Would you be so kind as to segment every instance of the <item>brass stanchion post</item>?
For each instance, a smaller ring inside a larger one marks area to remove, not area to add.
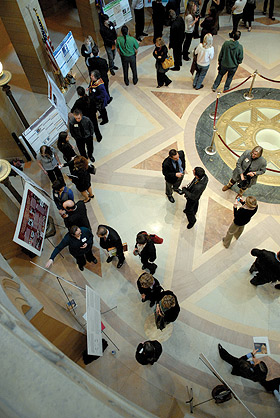
[[[255,97],[254,96],[252,93],[253,86],[255,81],[256,76],[258,73],[258,72],[256,69],[254,73],[253,73],[251,85],[249,91],[249,92],[244,93],[243,96],[245,100],[251,100]]]
[[[216,128],[213,128],[213,133],[212,138],[211,145],[205,148],[205,152],[209,155],[213,155],[217,152],[216,151],[214,144],[215,136],[217,131]]]

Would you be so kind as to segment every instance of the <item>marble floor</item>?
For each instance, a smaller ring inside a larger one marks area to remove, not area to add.
[[[96,175],[91,177],[95,198],[86,206],[94,234],[100,222],[114,227],[128,245],[125,265],[120,269],[116,269],[116,262],[106,264],[106,256],[95,237],[94,252],[100,262],[80,272],[66,250],[56,258],[52,271],[82,286],[89,285],[100,295],[102,312],[118,306],[111,311],[102,315],[106,333],[119,349],[115,355],[110,354],[114,347],[110,341],[104,356],[86,367],[86,371],[125,397],[161,418],[181,418],[189,414],[187,386],[193,388],[195,404],[211,398],[211,390],[219,383],[198,357],[202,352],[256,417],[279,417],[279,405],[271,394],[265,393],[258,384],[230,374],[230,366],[220,359],[217,348],[219,342],[234,355],[239,356],[252,350],[253,336],[267,336],[270,342],[271,358],[280,362],[279,291],[271,284],[255,288],[249,282],[251,277],[248,271],[253,259],[249,251],[255,247],[278,251],[280,247],[280,205],[259,201],[259,210],[237,242],[233,241],[229,249],[223,247],[221,240],[232,220],[232,206],[235,195],[234,191],[221,192],[222,185],[201,160],[195,141],[196,124],[207,107],[214,103],[217,95],[210,89],[216,73],[218,53],[230,30],[229,16],[222,16],[220,20],[221,29],[214,40],[215,56],[205,80],[204,88],[199,91],[193,90],[189,63],[184,62],[180,72],[169,72],[173,83],[167,88],[157,89],[151,35],[141,45],[137,58],[139,81],[137,85],[125,87],[121,68],[110,79],[110,93],[114,99],[107,109],[110,123],[100,127],[104,139],[99,143],[95,142]],[[142,304],[136,286],[137,277],[142,273],[140,260],[132,255],[136,233],[141,230],[156,233],[164,239],[163,244],[157,246],[157,270],[155,276],[166,290],[170,289],[177,295],[181,308],[178,320],[161,332],[155,329],[152,319],[153,311],[146,302]],[[272,23],[262,15],[259,3],[252,32],[242,28],[241,42],[244,48],[244,60],[233,81],[232,87],[237,85],[256,69],[266,77],[280,81],[280,14],[276,13],[277,20]],[[173,205],[165,198],[161,164],[169,149],[174,148],[185,150],[187,166],[184,186],[192,179],[192,169],[196,166],[205,166],[209,179],[208,186],[200,201],[197,223],[193,229],[187,231],[184,210],[185,199],[177,194]],[[31,265],[27,257],[23,255],[9,259],[10,265],[39,300],[41,294],[47,313],[52,314],[51,306],[64,307],[64,297],[53,277]],[[48,106],[46,97],[31,93],[11,46],[5,52],[8,61],[21,75],[22,83],[13,85],[13,90],[29,121],[33,122]],[[228,403],[217,405],[212,401],[195,408],[193,416],[228,418],[245,417],[250,415],[239,402],[232,398]],[[73,11],[46,20],[55,46],[71,28],[80,47],[82,40],[77,14]],[[134,358],[136,346],[147,338],[156,338],[162,342],[163,353],[159,361],[152,366],[140,366]],[[44,266],[52,250],[52,244],[56,245],[67,231],[58,226],[56,236],[45,242],[43,255],[34,262]],[[25,172],[49,192],[51,186],[34,161],[25,167]],[[85,294],[66,284],[66,292],[78,301],[77,313],[80,323],[85,312]],[[77,78],[77,85],[87,86],[87,71],[81,57],[73,71]],[[275,88],[279,86],[258,77],[255,84],[256,88]],[[76,98],[75,87],[71,87],[65,97],[70,108]],[[53,206],[51,212],[59,226],[62,222]],[[22,191],[21,183],[14,179],[15,185]],[[75,198],[80,199],[81,195],[73,188]],[[122,68],[118,56],[115,64]],[[168,40],[168,27],[163,35]],[[198,40],[194,40],[191,49],[197,45]],[[249,88],[250,82],[241,87]],[[34,102],[39,104],[34,111]]]

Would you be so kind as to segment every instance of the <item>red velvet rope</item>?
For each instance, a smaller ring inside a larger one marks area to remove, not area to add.
[[[228,90],[224,91],[224,93],[226,93],[230,92],[239,87],[242,85],[252,77],[252,75],[249,76],[242,82],[238,85]]]
[[[216,132],[217,135],[225,147],[232,153],[237,157],[239,158],[240,156],[236,153],[227,145],[218,132]],[[267,171],[271,171],[273,172],[280,173],[280,171],[272,169],[267,168]]]
[[[270,79],[266,77],[261,75],[262,74],[258,74],[260,77],[266,80],[271,82],[280,83],[280,81]]]

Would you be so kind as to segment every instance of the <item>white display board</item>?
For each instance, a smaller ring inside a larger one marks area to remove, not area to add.
[[[48,99],[52,105],[56,108],[62,119],[64,120],[65,124],[69,123],[68,122],[68,112],[66,102],[64,97],[62,93],[52,78],[48,75],[46,71],[44,71],[48,84]]]
[[[42,251],[46,229],[50,204],[44,196],[32,186],[25,182],[25,186],[19,215],[13,240],[15,242],[40,257]]]
[[[31,146],[34,150],[36,154],[39,152],[41,146],[44,145],[50,146],[57,141],[59,133],[66,130],[67,126],[55,107],[51,106],[48,110],[29,127],[22,135],[24,138]]]
[[[52,199],[50,195],[34,181],[22,171],[15,167],[16,166],[11,165],[11,169],[14,171],[26,181],[24,182],[26,182],[32,185],[40,190],[51,199]]]
[[[128,0],[114,0],[102,8],[105,14],[109,15],[109,20],[113,23],[116,29],[120,27],[132,19],[132,15],[130,7]]]
[[[102,356],[103,354],[102,344],[101,329],[100,299],[99,295],[91,288],[88,286],[86,286],[86,310],[87,332],[87,351],[89,355],[93,355]]]
[[[53,54],[56,61],[60,69],[62,76],[65,77],[73,67],[77,61],[80,55],[75,41],[73,37],[71,30],[63,40],[58,46],[55,50]]]

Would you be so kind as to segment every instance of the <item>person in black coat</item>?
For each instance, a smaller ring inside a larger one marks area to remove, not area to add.
[[[74,196],[72,190],[64,185],[60,180],[55,180],[52,186],[53,192],[53,199],[56,206],[60,213],[60,214],[64,213],[63,207],[63,203],[68,200],[70,199],[74,199]]]
[[[163,5],[162,4],[162,0],[155,0],[153,1],[152,2],[152,17],[153,21],[154,31],[153,43],[155,43],[157,38],[162,36],[163,28],[165,20],[165,9]]]
[[[174,203],[175,201],[172,195],[174,190],[177,194],[182,194],[182,189],[181,191],[180,186],[184,177],[185,171],[185,156],[184,151],[178,151],[172,148],[169,152],[169,156],[163,161],[162,166],[162,172],[165,178],[166,186],[166,194],[170,202]]]
[[[60,244],[56,246],[50,257],[50,258],[46,264],[46,268],[49,268],[53,263],[55,258],[64,248],[68,246],[70,254],[75,258],[80,270],[83,271],[86,261],[91,262],[97,263],[97,260],[92,253],[93,237],[92,232],[88,229],[83,227],[79,228],[78,226],[72,226],[69,231],[64,237]]]
[[[159,358],[162,352],[162,347],[160,343],[156,340],[150,341],[152,340],[150,340],[139,344],[136,350],[135,359],[136,357],[137,362],[141,364],[142,365],[146,365],[150,364],[153,365]]]
[[[86,158],[89,158],[93,163],[95,160],[93,154],[94,147],[93,146],[93,138],[94,128],[92,123],[90,119],[82,114],[82,110],[77,109],[73,111],[74,120],[69,123],[69,127],[71,135],[75,140],[80,154],[81,155]],[[85,146],[87,146],[87,153],[85,147]]]
[[[59,135],[57,143],[57,147],[59,150],[63,155],[64,160],[68,163],[72,160],[73,160],[76,155],[77,155],[75,151],[73,146],[71,145],[69,141],[70,139],[68,132],[64,131],[63,131],[59,133]]]
[[[185,35],[185,24],[183,18],[180,16],[176,16],[175,10],[169,10],[169,14],[171,21],[170,32],[169,45],[169,49],[173,49],[174,66],[170,69],[174,71],[179,71],[182,64],[182,47]]]
[[[77,89],[77,94],[79,95],[79,99],[77,99],[73,106],[71,110],[72,114],[75,110],[78,110],[82,112],[82,115],[90,119],[93,125],[94,131],[96,138],[97,142],[101,142],[102,138],[101,132],[100,132],[96,115],[97,110],[96,105],[94,99],[89,97],[86,93],[84,88],[82,86],[78,86]]]
[[[155,261],[156,257],[156,250],[155,245],[151,239],[150,238],[148,234],[143,231],[142,231],[137,234],[135,248],[133,252],[134,255],[139,255],[141,259],[142,265],[142,270],[147,269],[149,270],[151,274],[154,274],[156,270],[157,266],[153,261]]]
[[[159,281],[150,274],[148,273],[142,273],[139,277],[137,281],[137,286],[143,302],[150,300],[150,307],[152,307],[158,299],[160,294],[163,289],[160,285]]]
[[[100,33],[103,39],[104,45],[108,58],[109,68],[112,75],[116,75],[114,70],[119,70],[117,69],[119,68],[114,65],[114,61],[116,53],[116,44],[117,34],[114,25],[110,20],[109,22],[109,17],[107,14],[103,14],[101,17],[100,29]]]
[[[257,257],[255,261],[252,265],[249,270],[251,274],[257,271],[257,273],[250,281],[250,283],[256,286],[265,284],[271,282],[275,282],[280,279],[280,251],[276,253],[264,249],[260,250],[260,249],[255,248],[251,250],[251,255]],[[280,289],[280,283],[274,286],[276,289]]]
[[[172,291],[168,290],[160,293],[156,304],[155,315],[155,321],[157,328],[161,330],[165,328],[167,324],[176,320],[179,314],[180,309],[177,298]]]
[[[71,175],[67,175],[75,185],[77,189],[85,198],[84,203],[89,202],[91,198],[95,198],[94,197],[91,186],[91,179],[90,175],[88,162],[86,158],[82,156],[76,156],[73,161],[73,170],[71,167]]]
[[[93,56],[94,51],[98,48],[96,44],[91,36],[87,36],[85,39],[84,43],[81,48],[81,55],[85,58],[85,62],[89,70],[88,59]]]
[[[255,355],[257,350],[247,354],[239,358],[233,356],[229,353],[218,343],[218,348],[220,356],[222,359],[233,366],[231,374],[243,377],[247,379],[251,380],[255,382],[261,382],[265,380],[267,375],[268,370],[266,365],[263,361],[259,362],[256,362]]]
[[[166,72],[169,70],[163,68],[162,63],[164,62],[168,55],[168,50],[162,38],[158,38],[156,39],[155,48],[153,52],[153,55],[156,60],[157,80],[157,84],[158,82],[157,88],[163,87],[164,83],[166,87],[167,86],[173,81],[167,77]]]
[[[91,230],[91,228],[89,220],[87,214],[87,210],[84,202],[79,200],[76,204],[73,200],[67,200],[63,203],[63,207],[65,211],[65,213],[63,217],[65,225],[69,230],[73,225],[75,225],[79,227],[84,227],[90,230]]]
[[[199,200],[208,183],[208,178],[203,168],[197,166],[193,171],[194,176],[195,176],[191,183],[187,187],[183,187],[182,190],[187,200],[185,210],[183,211],[186,215],[189,223],[187,226],[188,230],[192,228],[196,222],[196,218],[195,215],[197,212],[199,204]]]
[[[104,83],[105,89],[110,96],[109,91],[109,83],[108,72],[109,68],[106,60],[105,59],[100,57],[99,54],[99,50],[97,50],[94,54],[92,58],[89,59],[90,73],[95,70],[98,70]]]
[[[101,248],[108,250],[114,247],[116,248],[116,256],[118,257],[118,261],[117,268],[121,268],[125,260],[124,254],[123,251],[123,247],[121,239],[118,233],[112,228],[106,225],[98,225],[97,235],[100,239],[100,244]],[[114,256],[109,255],[106,261],[108,263],[109,263],[113,260]]]

